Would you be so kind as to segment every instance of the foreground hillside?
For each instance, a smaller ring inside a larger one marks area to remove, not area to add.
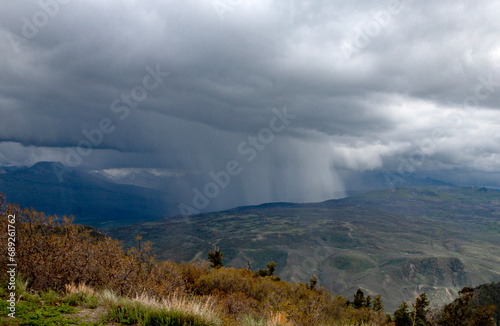
[[[207,262],[177,264],[169,261],[158,261],[151,255],[149,243],[144,243],[140,236],[136,237],[136,246],[125,251],[121,244],[92,228],[74,224],[66,216],[62,220],[10,204],[4,205],[4,197],[0,194],[0,228],[9,231],[0,234],[0,250],[8,254],[1,256],[0,273],[0,324],[5,325],[162,325],[169,326],[240,325],[244,326],[267,325],[338,325],[385,325],[404,326],[412,324],[431,325],[494,325],[494,312],[499,304],[497,285],[483,285],[480,291],[464,288],[456,300],[442,309],[431,312],[425,292],[419,295],[410,309],[404,301],[392,317],[385,313],[381,296],[366,297],[361,289],[357,290],[353,301],[334,295],[318,285],[315,276],[307,284],[286,282],[275,276],[275,262],[268,262],[266,270],[224,268],[220,251],[209,251]]]
[[[251,260],[254,268],[265,268],[266,262],[275,261],[278,275],[286,280],[306,283],[313,274],[319,278],[321,285],[333,292],[348,296],[360,288],[371,295],[382,294],[388,310],[393,311],[403,300],[412,301],[420,292],[426,292],[435,305],[451,301],[463,287],[498,281],[500,276],[500,191],[483,188],[441,186],[422,188],[400,188],[376,191],[344,199],[312,204],[279,203],[239,208],[229,211],[166,219],[118,228],[105,231],[112,236],[131,244],[130,234],[139,234],[154,244],[154,252],[161,258],[179,262],[205,258],[206,252],[216,246],[221,249],[226,266],[242,268]]]
[[[9,282],[16,283],[16,312],[24,325],[57,325],[56,321],[46,322],[46,318],[57,317],[59,324],[72,324],[63,320],[73,317],[61,315],[74,312],[67,297],[72,295],[74,287],[89,288],[97,294],[85,301],[92,307],[103,303],[107,312],[102,318],[107,323],[146,325],[346,325],[363,322],[367,325],[385,325],[386,316],[382,306],[348,307],[346,299],[332,295],[324,289],[315,286],[281,281],[270,272],[257,275],[251,270],[226,268],[206,262],[179,264],[167,261],[157,261],[150,253],[150,246],[137,237],[136,247],[125,251],[120,243],[92,229],[73,224],[70,219],[57,220],[52,216],[8,204],[4,207],[4,199],[0,194],[0,229],[7,230],[9,225],[15,225],[15,235],[0,232],[0,248],[4,253],[15,252],[14,256],[2,255],[0,265],[3,309],[9,304],[7,300],[13,289],[6,290]],[[8,310],[2,309],[2,320],[18,326],[18,320],[8,319]],[[11,280],[7,273],[9,263],[16,263],[15,274]],[[16,246],[9,245],[8,237],[16,236]],[[111,295],[117,299],[108,300]],[[55,306],[47,306],[47,301]],[[7,249],[15,247],[15,251]]]

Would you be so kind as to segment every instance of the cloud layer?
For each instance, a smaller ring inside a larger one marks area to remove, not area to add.
[[[243,171],[232,182],[225,194],[216,200],[223,206],[278,200],[313,201],[338,196],[345,188],[336,170],[345,169],[360,171],[377,169],[427,171],[451,171],[457,169],[484,173],[495,172],[500,163],[499,150],[500,59],[498,5],[496,1],[484,1],[480,7],[474,2],[430,1],[286,1],[133,1],[119,2],[51,0],[25,3],[7,0],[0,15],[0,160],[7,164],[31,164],[41,160],[57,160],[68,165],[68,153],[80,153],[81,160],[73,164],[94,169],[147,168],[182,171],[194,177],[183,181],[187,199],[194,187],[201,187],[210,181],[209,172],[222,170],[231,159],[242,163]],[[268,127],[273,115],[272,108],[285,109],[295,117],[250,163],[238,152],[238,146]]]

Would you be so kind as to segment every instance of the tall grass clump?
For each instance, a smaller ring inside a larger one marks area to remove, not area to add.
[[[114,302],[108,312],[107,317],[108,321],[126,324],[149,325],[192,326],[217,326],[222,324],[217,315],[211,307],[209,302],[204,303],[198,300],[191,301],[184,298],[173,297],[162,301],[157,301],[149,297],[143,295],[132,299],[122,299]]]
[[[89,308],[93,309],[97,308],[99,301],[98,295],[96,291],[90,287],[82,283],[80,283],[77,287],[74,283],[65,285],[66,295],[63,301],[71,306],[75,306],[82,305]]]

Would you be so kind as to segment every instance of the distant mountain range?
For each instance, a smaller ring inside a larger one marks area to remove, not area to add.
[[[348,171],[343,170],[339,172],[347,193],[349,194],[365,192],[373,190],[400,187],[446,186],[450,186],[454,184],[428,177],[421,177],[413,173],[401,174],[396,172],[386,171],[366,171],[364,172]],[[143,169],[131,169],[114,175],[101,171],[99,173],[110,181],[121,184],[127,184],[165,191],[171,188],[172,180],[171,175],[164,175]]]
[[[400,174],[400,173],[388,171],[366,171],[361,173],[350,171],[341,171],[340,173],[344,182],[347,193],[361,193],[373,190],[402,187],[416,187],[439,186],[454,186],[454,184],[428,177],[421,177],[413,173]]]
[[[136,234],[142,235],[144,239],[152,241],[156,254],[162,259],[178,261],[205,260],[208,251],[216,247],[221,248],[226,266],[246,267],[248,261],[253,261],[252,269],[265,268],[268,261],[276,261],[278,274],[284,279],[306,283],[313,274],[319,278],[321,284],[333,292],[350,297],[360,288],[370,295],[382,294],[387,308],[390,312],[404,300],[411,301],[422,292],[426,292],[435,305],[452,301],[463,286],[473,286],[500,280],[500,191],[477,187],[435,186],[416,188],[396,188],[373,191],[343,199],[311,204],[273,203],[187,217],[177,217],[106,230],[110,235],[131,245]]]
[[[166,195],[160,191],[136,186],[116,184],[96,175],[80,170],[70,170],[64,173],[63,178],[57,177],[57,171],[61,171],[64,167],[59,163],[47,162],[40,162],[28,168],[20,168],[8,167],[0,168],[0,193],[6,194],[8,202],[14,202],[23,207],[32,207],[47,214],[68,215],[74,215],[76,218],[75,223],[86,224],[101,228],[153,220],[174,214],[175,206],[168,203]]]
[[[40,162],[30,167],[0,167],[0,193],[6,193],[8,201],[31,207],[48,214],[75,215],[77,223],[86,224],[101,228],[153,220],[179,214],[178,203],[192,199],[192,189],[188,185],[194,182],[195,175],[189,175],[184,178],[172,177],[172,172],[164,174],[144,169],[125,169],[116,174],[109,174],[104,171],[88,171],[81,169],[67,169],[59,162]],[[374,171],[362,173],[347,172],[343,174],[348,196],[363,193],[371,190],[404,187],[450,185],[442,181],[429,178],[422,178],[414,174],[403,175],[389,172]],[[61,178],[57,176],[57,171],[65,171]]]

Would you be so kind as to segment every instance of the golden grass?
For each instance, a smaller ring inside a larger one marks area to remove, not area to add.
[[[294,323],[290,321],[288,321],[287,316],[288,315],[284,312],[275,312],[277,313],[273,313],[268,321],[268,326],[294,326]]]
[[[113,292],[109,290],[104,290],[99,292],[98,297],[101,303],[105,305],[109,306],[113,305],[118,304],[120,298]]]
[[[110,290],[97,291],[90,287],[82,283],[76,285],[73,283],[65,285],[66,294],[84,294],[94,296],[98,298],[100,303],[107,306],[111,306],[129,303],[138,303],[146,307],[182,312],[188,314],[202,317],[206,320],[218,322],[219,318],[210,296],[208,296],[204,299],[199,298],[189,299],[183,296],[173,295],[163,299],[158,300],[145,294],[136,295],[135,298],[120,297]]]
[[[209,296],[204,299],[199,298],[189,299],[183,296],[173,295],[163,299],[157,300],[144,294],[138,295],[132,300],[148,307],[151,307],[169,310],[181,311],[189,314],[201,316],[209,320],[218,320],[219,317],[214,306],[210,296]]]
[[[96,291],[92,288],[88,286],[83,283],[78,284],[78,286],[73,283],[71,283],[65,285],[65,289],[68,294],[74,294],[79,293],[86,294],[94,296],[96,296]]]

